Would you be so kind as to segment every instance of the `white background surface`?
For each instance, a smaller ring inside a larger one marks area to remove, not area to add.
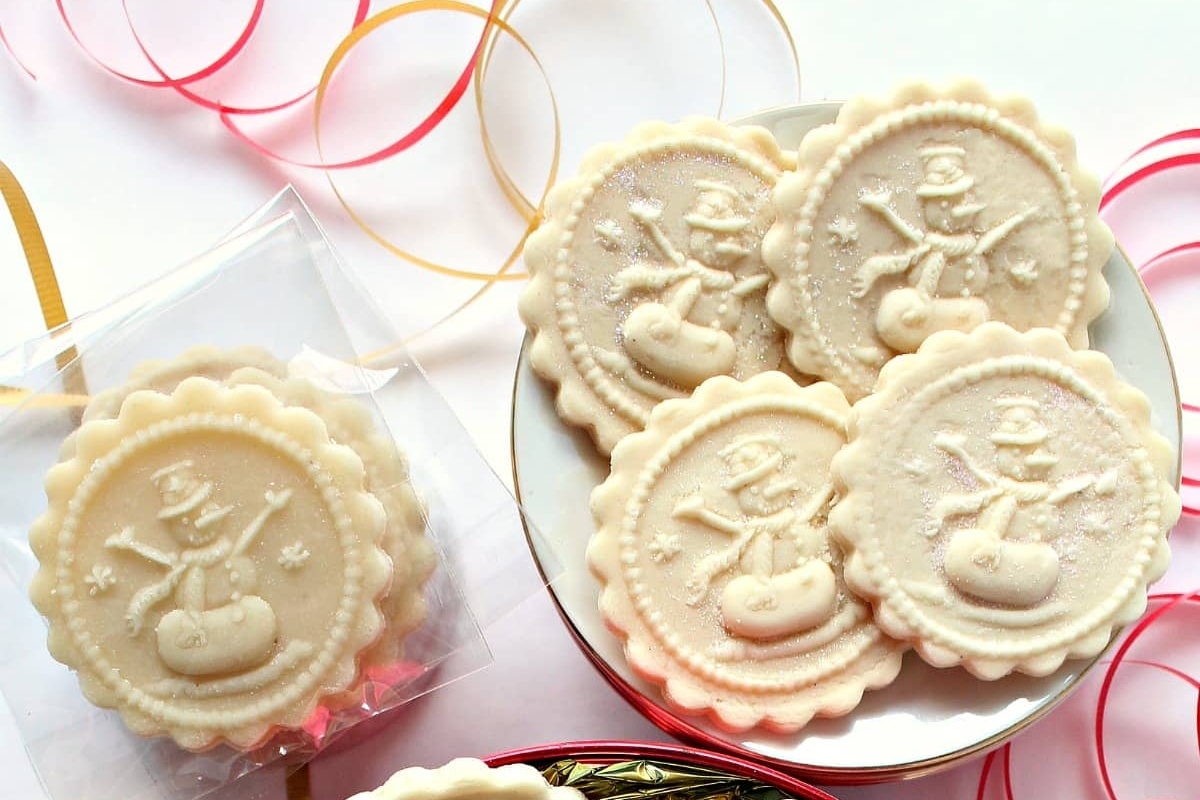
[[[0,3],[0,24],[37,81],[0,55],[0,156],[20,178],[38,212],[70,311],[76,314],[111,300],[203,250],[290,181],[312,204],[347,262],[384,305],[402,334],[417,332],[451,310],[475,287],[422,273],[368,240],[335,204],[322,174],[271,162],[232,138],[213,115],[168,92],[131,86],[105,75],[78,51],[54,13],[53,2]],[[1195,88],[1200,82],[1194,39],[1200,7],[1190,2],[923,2],[778,0],[800,49],[804,101],[884,92],[901,78],[975,75],[999,91],[1031,95],[1044,116],[1076,132],[1081,160],[1104,176],[1132,149],[1166,131],[1196,126]],[[337,800],[377,784],[396,768],[527,745],[580,738],[661,738],[605,685],[575,648],[546,598],[538,595],[491,629],[495,664],[415,704],[319,760],[312,768],[315,800]],[[542,59],[563,115],[562,170],[572,172],[586,147],[620,135],[643,118],[716,113],[720,82],[717,36],[700,0],[661,0],[651,3],[528,0],[512,18]],[[482,158],[475,110],[465,101],[429,140],[387,164],[338,174],[339,187],[386,235],[425,255],[479,271],[498,266],[523,228],[494,188]],[[327,154],[353,155],[420,120],[461,69],[479,28],[478,19],[427,13],[390,26],[352,63],[331,107]],[[516,286],[509,284],[413,347],[416,354],[500,475],[509,481],[508,426],[512,373],[523,330],[515,313]],[[284,16],[298,5],[268,0],[261,45],[242,77],[211,88],[228,102],[257,102],[310,86],[350,18],[346,2],[312,2],[310,19]],[[534,193],[546,174],[551,136],[545,89],[521,52],[502,45],[486,89],[488,119],[501,152],[525,190]],[[729,62],[724,118],[798,99],[781,39],[754,0],[716,0]],[[168,68],[184,72],[220,48],[251,4],[167,3],[170,13],[195,17],[182,29],[152,18],[147,2],[129,4]],[[1086,746],[1088,702],[1084,698],[1019,740],[1058,748],[1073,766],[1027,757],[1025,784],[1068,778],[1076,796],[1097,796]],[[37,333],[41,323],[14,234],[0,224],[0,351]],[[845,798],[973,797],[978,763],[898,787],[835,790]],[[119,2],[66,3],[97,42],[115,43],[104,52],[148,77],[128,42],[114,38],[122,20]],[[0,703],[0,798],[42,797]],[[299,155],[311,155],[310,124],[301,112],[283,123],[255,127]],[[1175,705],[1172,684],[1152,685],[1143,705],[1158,712]],[[1140,738],[1167,756],[1188,730],[1185,715],[1174,736]],[[1140,796],[1169,790],[1141,776],[1127,787]],[[1167,588],[1192,588],[1200,577],[1172,570]],[[1197,532],[1194,525],[1175,537],[1184,549]],[[1196,796],[1197,779],[1169,796]],[[1042,730],[1075,731],[1068,744]],[[1178,758],[1195,762],[1194,748],[1183,744]],[[1017,797],[1053,796],[1029,787]]]

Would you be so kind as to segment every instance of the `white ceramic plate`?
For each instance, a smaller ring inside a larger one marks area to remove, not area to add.
[[[664,730],[698,744],[747,756],[819,781],[864,783],[918,775],[946,767],[996,744],[1025,727],[1062,701],[1094,662],[1070,662],[1055,674],[1041,679],[1015,676],[995,682],[981,682],[959,669],[934,670],[909,652],[899,679],[884,690],[869,692],[854,712],[840,719],[815,721],[793,736],[762,733],[731,734],[717,729],[703,718],[681,717],[665,706],[658,688],[637,677],[626,665],[619,640],[606,629],[596,607],[600,585],[585,567],[585,548],[594,528],[588,505],[590,491],[608,476],[608,460],[598,455],[586,433],[562,424],[554,410],[552,389],[532,373],[523,347],[515,379],[512,424],[514,480],[521,504],[542,537],[530,537],[537,561],[562,564],[563,574],[551,586],[551,593],[578,642],[600,670],[633,705]],[[1104,268],[1113,293],[1110,308],[1091,328],[1093,346],[1110,355],[1122,377],[1150,396],[1156,428],[1179,450],[1181,436],[1178,395],[1173,368],[1159,321],[1136,273],[1119,251]],[[838,104],[824,103],[770,110],[742,121],[768,127],[785,148],[795,148],[807,130],[835,119]]]

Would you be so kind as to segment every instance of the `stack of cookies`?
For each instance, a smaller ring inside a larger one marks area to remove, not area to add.
[[[34,523],[29,539],[41,565],[30,590],[34,603],[48,619],[50,654],[76,671],[85,696],[96,705],[118,709],[129,728],[143,735],[169,735],[185,749],[200,751],[221,744],[254,749],[281,728],[299,728],[322,706],[331,712],[363,701],[363,679],[370,669],[398,661],[404,639],[426,616],[422,588],[434,564],[421,504],[408,480],[407,465],[369,409],[356,400],[324,391],[305,379],[289,377],[286,365],[264,351],[248,348],[225,351],[202,346],[172,360],[142,363],[123,385],[94,396],[46,479],[48,511]]]
[[[1099,184],[1077,167],[1071,136],[1040,121],[1028,101],[995,97],[971,81],[940,88],[910,83],[883,100],[856,99],[844,104],[835,123],[810,131],[794,154],[782,150],[766,130],[701,120],[639,126],[625,142],[592,150],[577,177],[554,188],[524,254],[532,278],[519,306],[532,334],[531,365],[556,388],[556,408],[564,421],[588,429],[612,473],[591,495],[596,530],[588,549],[589,566],[602,583],[600,610],[636,673],[659,685],[674,709],[709,716],[724,729],[797,731],[816,716],[841,716],[898,675],[906,649],[937,667],[961,666],[981,679],[1053,673],[1068,659],[1092,657],[1145,608],[1147,586],[1164,573],[1180,501],[1171,481],[1172,447],[1151,428],[1148,398],[1120,380],[1107,356],[1089,349],[1088,327],[1109,305],[1102,269],[1113,249],[1112,236],[1097,216]]]

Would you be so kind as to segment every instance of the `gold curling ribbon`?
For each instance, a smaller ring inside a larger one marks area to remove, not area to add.
[[[25,192],[17,179],[5,163],[0,160],[0,190],[18,235],[27,263],[46,328],[53,331],[69,321],[54,268],[39,224]],[[73,407],[85,405],[88,400],[81,370],[68,375],[68,392],[64,394],[41,396],[32,401],[41,407]],[[0,405],[15,406],[24,402],[32,394],[28,389],[0,386]],[[73,345],[55,358],[59,370],[65,369],[78,355]]]
[[[549,82],[544,69],[528,43],[494,11],[501,3],[493,3],[493,12],[455,0],[412,0],[385,10],[369,18],[353,30],[337,46],[326,64],[315,94],[314,130],[319,157],[324,160],[320,138],[320,125],[324,99],[336,70],[352,49],[371,33],[385,24],[412,14],[430,11],[440,11],[469,14],[485,20],[484,38],[498,30],[508,34],[529,54],[541,72],[549,90]],[[519,257],[522,248],[518,245],[512,252],[502,268],[492,273],[477,272],[459,269],[436,263],[400,248],[374,229],[349,204],[337,188],[331,174],[327,173],[331,189],[350,218],[376,242],[393,254],[428,270],[450,277],[489,281],[521,279],[524,275],[504,274]],[[557,172],[559,130],[557,108],[555,104],[555,156],[545,192],[552,186]]]
[[[329,177],[331,188],[350,218],[375,241],[391,253],[418,266],[446,276],[484,281],[483,285],[462,303],[429,327],[390,346],[369,353],[359,359],[359,363],[377,362],[453,318],[477,301],[500,281],[522,280],[527,273],[509,271],[520,257],[526,240],[540,224],[544,202],[557,177],[561,147],[561,128],[556,99],[548,76],[537,55],[511,25],[510,20],[522,0],[497,0],[490,13],[454,2],[409,3],[386,11],[367,23],[372,29],[389,20],[414,12],[434,9],[458,11],[486,18],[483,45],[474,69],[474,98],[485,156],[497,184],[512,207],[526,223],[525,230],[500,267],[493,273],[469,272],[434,263],[402,249],[372,228],[350,206]],[[502,163],[488,129],[484,104],[484,84],[501,34],[508,34],[525,50],[540,72],[550,100],[554,117],[554,148],[548,177],[536,202],[525,195]],[[781,12],[773,0],[759,0],[783,33],[796,81],[798,101],[801,93],[801,78],[798,50],[794,37]],[[359,27],[346,38],[330,60],[319,88],[316,113],[317,145],[320,152],[319,120],[321,99],[335,68],[355,44],[370,31]],[[716,115],[719,119],[723,115],[727,88],[727,62],[723,32],[712,0],[703,0],[717,34],[721,66],[721,83]]]
[[[524,241],[540,221],[541,206],[546,192],[536,204],[523,194],[501,162],[487,128],[483,94],[483,84],[494,53],[498,32],[493,32],[488,38],[475,70],[474,96],[486,158],[494,177],[513,208],[528,222],[533,223],[518,246],[523,247]],[[777,24],[784,37],[790,58],[789,62],[796,77],[798,102],[800,98],[801,81],[798,49],[794,38],[780,10],[772,0],[759,0]],[[719,97],[715,116],[720,119],[724,112],[727,87],[727,59],[723,32],[712,0],[704,0],[708,15],[712,20],[717,37],[721,66],[721,80]],[[499,16],[506,23],[522,0],[511,0],[500,9]],[[559,135],[556,115],[556,149]],[[507,277],[527,277],[522,274]]]
[[[474,70],[475,89],[485,147],[490,162],[496,159],[483,121],[480,88],[487,71],[483,53],[490,53],[500,33],[507,34],[526,52],[540,72],[551,102],[554,125],[554,142],[551,165],[538,204],[539,208],[557,179],[561,145],[561,128],[557,104],[547,73],[531,46],[506,20],[521,0],[494,3],[489,11],[454,0],[413,0],[374,15],[352,31],[335,49],[324,70],[316,92],[314,116],[314,131],[319,155],[323,159],[320,136],[320,121],[324,97],[337,68],[353,48],[374,30],[389,22],[411,14],[429,11],[442,11],[466,14],[484,19],[485,27],[481,38],[482,46]],[[539,223],[535,215],[527,215],[524,231],[499,268],[493,272],[477,272],[458,269],[431,261],[401,248],[375,229],[358,214],[338,189],[332,175],[326,174],[330,188],[346,213],[372,240],[391,253],[420,267],[448,277],[484,281],[483,285],[464,302],[426,329],[403,339],[398,343],[367,354],[358,359],[359,363],[375,362],[393,353],[406,344],[446,322],[474,303],[497,282],[525,279],[526,274],[509,272],[521,255],[525,241]],[[512,203],[513,197],[502,183],[506,195]]]
[[[314,127],[317,146],[320,154],[320,118],[323,100],[334,73],[349,51],[371,32],[387,22],[414,13],[437,10],[470,14],[485,19],[485,26],[474,70],[474,98],[485,156],[501,191],[526,224],[521,236],[500,266],[491,273],[462,270],[433,262],[401,248],[369,225],[351,206],[338,189],[331,175],[326,175],[333,193],[349,217],[373,240],[389,252],[422,268],[450,277],[484,281],[483,285],[462,303],[426,329],[403,339],[398,343],[367,354],[359,359],[359,363],[377,362],[453,318],[477,301],[499,282],[525,279],[527,273],[510,271],[520,257],[528,237],[540,224],[543,204],[557,177],[561,151],[561,127],[556,98],[545,69],[528,42],[512,27],[510,20],[522,0],[495,0],[490,12],[452,0],[416,0],[387,10],[369,19],[353,31],[340,43],[327,63],[316,93]],[[484,104],[484,85],[501,33],[513,38],[532,60],[541,74],[552,107],[554,127],[554,145],[550,169],[537,201],[533,201],[522,192],[502,163],[488,129]],[[721,63],[721,83],[716,116],[723,114],[727,85],[727,75],[724,37],[712,0],[703,0],[717,33]],[[778,24],[785,38],[799,86],[799,64],[796,44],[779,10],[771,0],[760,0]]]

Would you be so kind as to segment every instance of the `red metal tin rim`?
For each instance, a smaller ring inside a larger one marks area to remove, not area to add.
[[[485,761],[493,767],[516,763],[536,763],[572,758],[588,762],[611,763],[619,761],[646,758],[714,769],[739,777],[752,779],[774,787],[792,796],[806,800],[838,800],[831,795],[798,779],[734,756],[672,744],[639,741],[597,740],[559,743],[528,747],[509,751],[487,757]]]

